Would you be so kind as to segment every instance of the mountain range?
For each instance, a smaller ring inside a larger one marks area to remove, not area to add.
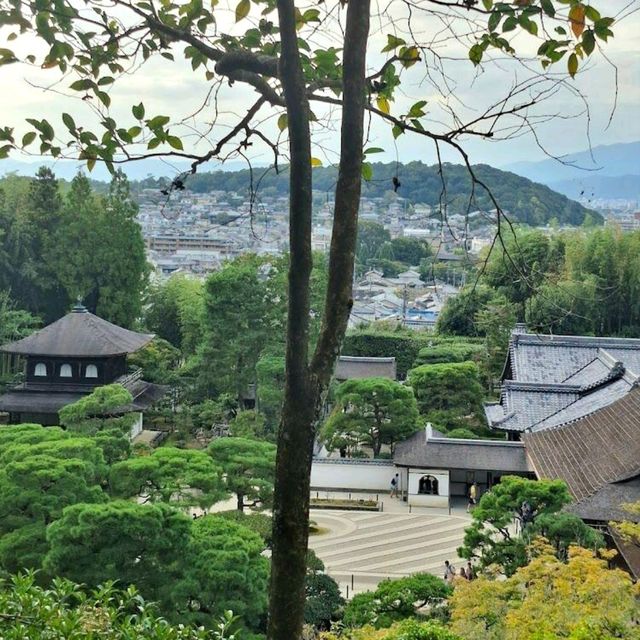
[[[499,169],[486,165],[475,165],[478,176],[490,186],[502,208],[521,221],[533,225],[545,224],[555,218],[559,223],[581,224],[587,212],[589,202],[598,198],[640,200],[640,142],[597,147],[561,158],[561,162],[551,159],[535,162],[518,162]],[[363,196],[378,197],[393,189],[393,177],[401,182],[397,193],[410,201],[438,205],[443,194],[441,177],[436,166],[415,161],[407,163],[372,163],[372,178],[363,183]],[[224,164],[209,164],[213,171],[190,176],[186,183],[189,189],[202,192],[212,190],[235,191],[248,190],[252,181],[264,171],[255,167],[253,177],[242,162]],[[156,186],[160,181],[157,176],[174,176],[190,167],[188,162],[168,162],[158,159],[148,159],[123,166],[129,178],[140,186]],[[465,211],[469,205],[471,182],[464,166],[446,163],[443,167],[446,188],[444,196],[450,211]],[[0,162],[0,175],[13,172],[23,175],[34,175],[39,166],[49,165],[59,178],[69,180],[82,168],[82,163],[71,161],[54,161],[24,162],[8,159]],[[260,179],[260,188],[281,194],[288,192],[288,171],[285,166],[278,175],[272,170]],[[334,189],[337,175],[335,167],[319,167],[314,169],[314,189],[329,192]],[[476,189],[471,207],[477,209],[494,209],[493,204],[482,189]],[[95,180],[106,180],[110,177],[104,168],[98,165],[90,177]],[[590,212],[598,221],[602,217]],[[574,201],[579,199],[586,207]]]
[[[542,183],[571,198],[580,198],[586,201],[602,198],[609,199],[621,198],[631,200],[640,200],[640,141],[636,142],[597,146],[592,149],[563,156],[557,160],[551,158],[536,162],[520,162],[501,167],[536,182]]]
[[[485,190],[477,184],[474,190],[468,169],[462,165],[443,163],[441,173],[438,165],[427,165],[419,161],[406,163],[371,163],[371,178],[362,182],[362,195],[369,198],[384,197],[393,191],[411,203],[423,203],[436,207],[445,203],[450,214],[476,210],[492,211],[495,205]],[[518,175],[481,164],[473,167],[476,177],[489,187],[501,208],[514,219],[534,226],[546,224],[554,218],[561,224],[580,225],[588,214],[599,223],[603,219],[596,213],[541,184],[537,184]],[[285,196],[289,189],[289,167],[283,167],[278,174],[273,170],[260,169],[223,172],[200,173],[186,178],[186,188],[194,192],[227,191],[246,193],[252,184],[259,185],[258,195]],[[313,189],[331,197],[335,189],[337,178],[337,167],[315,167],[313,174]],[[159,180],[144,180],[134,188],[162,188]]]

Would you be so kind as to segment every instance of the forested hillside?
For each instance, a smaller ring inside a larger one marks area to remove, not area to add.
[[[445,163],[442,168],[446,189],[443,193],[443,182],[436,165],[429,166],[418,161],[405,164],[389,163],[372,163],[372,179],[363,182],[363,197],[380,197],[394,188],[393,178],[397,177],[400,183],[396,193],[412,202],[438,205],[441,197],[447,204],[451,213],[464,213],[469,205],[471,193],[471,182],[467,169],[461,165]],[[601,223],[600,216],[577,203],[543,185],[532,182],[515,174],[499,170],[487,165],[476,165],[475,169],[477,176],[491,188],[502,208],[510,213],[513,218],[531,225],[545,224],[554,218],[561,224],[581,225],[587,213]],[[218,172],[198,174],[188,178],[187,187],[196,192],[205,192],[214,190],[229,191],[242,191],[248,189],[251,183],[252,175],[248,169],[234,172]],[[259,168],[253,170],[254,186],[258,184],[262,193],[285,195],[288,191],[288,166],[278,173]],[[314,190],[333,192],[336,183],[337,169],[333,167],[319,167],[313,170]],[[480,209],[489,210],[494,208],[486,193],[476,190],[470,210]],[[137,182],[138,186],[158,186],[158,180]]]

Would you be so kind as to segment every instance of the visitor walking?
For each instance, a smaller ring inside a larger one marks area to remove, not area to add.
[[[448,582],[452,582],[455,577],[455,567],[447,560],[445,560],[444,580]]]
[[[469,496],[467,508],[467,513],[476,505],[477,501],[477,494],[478,492],[477,483],[474,481],[469,490]]]
[[[390,484],[391,486],[390,492],[390,496],[391,498],[398,497],[399,481],[399,474],[396,473],[394,477],[392,479]]]
[[[476,577],[475,572],[471,563],[472,562],[468,562],[467,564],[466,573],[466,579],[470,581],[475,579]]]

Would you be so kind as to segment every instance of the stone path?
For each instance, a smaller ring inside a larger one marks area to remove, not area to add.
[[[439,576],[443,574],[445,560],[449,559],[458,568],[462,565],[455,551],[461,543],[469,518],[464,515],[449,515],[445,513],[431,513],[425,509],[419,513],[397,512],[357,512],[330,510],[313,510],[310,518],[320,526],[328,528],[330,533],[310,537],[309,545],[323,561],[327,571],[340,585],[344,595],[348,595],[373,588],[384,578],[396,578],[418,572],[430,572]]]

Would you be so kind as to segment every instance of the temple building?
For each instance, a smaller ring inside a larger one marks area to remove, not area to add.
[[[92,392],[97,387],[115,383],[122,384],[131,394],[133,399],[129,405],[119,408],[117,413],[136,413],[137,417],[132,436],[142,429],[142,412],[164,394],[164,387],[141,380],[141,370],[130,371],[127,364],[127,356],[148,344],[154,336],[124,329],[92,314],[82,304],[77,304],[69,314],[27,337],[0,347],[0,351],[20,356],[24,361],[24,376],[22,381],[0,397],[0,412],[8,413],[10,424],[35,423],[47,426],[59,424],[58,412],[65,406],[73,403]]]
[[[626,520],[640,523],[640,514],[628,511],[626,505],[640,501],[640,339],[581,336],[559,336],[530,334],[519,324],[511,336],[507,358],[502,377],[501,401],[484,405],[487,422],[501,440],[450,439],[430,425],[396,446],[391,460],[338,459],[319,449],[313,463],[311,485],[314,490],[388,491],[390,479],[396,476],[401,496],[411,505],[446,508],[456,501],[466,500],[472,483],[476,483],[480,496],[507,474],[536,479],[561,479],[566,483],[573,502],[565,508],[604,533],[609,545],[618,549],[617,563],[640,580],[640,546],[621,538],[609,523]]]

